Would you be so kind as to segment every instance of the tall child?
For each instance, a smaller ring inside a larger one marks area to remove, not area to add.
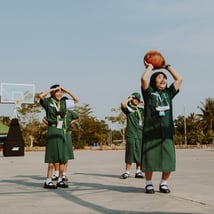
[[[145,189],[146,193],[155,193],[152,181],[152,176],[154,171],[158,171],[162,172],[162,175],[159,187],[160,192],[165,193],[169,193],[170,191],[167,182],[169,178],[172,171],[175,171],[176,167],[175,152],[175,148],[173,140],[174,131],[173,114],[173,109],[172,100],[178,92],[180,87],[182,83],[182,77],[172,66],[168,65],[164,65],[163,67],[172,77],[174,81],[168,88],[167,83],[167,76],[164,72],[160,71],[155,72],[151,75],[152,71],[153,73],[153,65],[145,62],[146,68],[145,72],[142,74],[141,81],[142,93],[144,100],[144,122],[143,135],[142,158],[142,169],[145,173],[146,185]],[[150,74],[151,77],[149,82]]]

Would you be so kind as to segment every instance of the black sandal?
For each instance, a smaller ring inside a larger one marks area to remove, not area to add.
[[[165,193],[170,193],[171,191],[170,190],[166,184],[163,184],[159,186],[159,188],[160,192]]]
[[[59,178],[55,175],[52,176],[52,181],[57,181],[58,179]]]
[[[57,187],[53,182],[49,182],[48,184],[45,182],[43,187],[45,188],[52,189],[56,189]]]
[[[123,179],[127,179],[129,176],[130,175],[126,172],[122,174],[121,177]]]
[[[151,194],[155,193],[154,189],[152,184],[148,184],[148,186],[147,184],[145,188],[146,192],[147,193]],[[148,188],[151,187],[153,188]]]
[[[62,181],[68,181],[68,177],[65,175],[62,176]]]
[[[57,187],[66,188],[68,188],[68,184],[67,184],[63,181],[59,181],[61,182],[57,182]]]
[[[143,173],[142,172],[138,172],[135,174],[135,178],[144,178]]]

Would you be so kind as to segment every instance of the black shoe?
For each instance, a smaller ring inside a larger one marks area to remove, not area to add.
[[[170,193],[171,192],[167,185],[163,184],[164,185],[160,185],[159,188],[160,192],[165,193]]]
[[[144,178],[143,173],[142,172],[138,172],[135,174],[135,178]]]
[[[145,187],[146,193],[152,194],[155,193],[154,189],[152,184],[150,184]],[[149,187],[150,187],[150,188],[149,189]]]
[[[67,184],[63,181],[61,181],[57,183],[57,187],[64,188],[68,188],[68,184]]]
[[[129,174],[126,172],[122,174],[121,177],[122,179],[126,179],[129,178]]]
[[[62,178],[63,181],[68,181],[68,177],[65,175],[63,175]]]
[[[54,175],[52,177],[52,181],[57,181],[58,180],[58,176]]]
[[[54,182],[49,182],[48,185],[45,181],[43,188],[54,189],[58,188],[56,187],[58,186],[52,183]]]

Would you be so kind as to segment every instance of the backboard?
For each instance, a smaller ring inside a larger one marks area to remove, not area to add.
[[[1,103],[17,103],[17,101],[28,104],[34,104],[35,89],[35,85],[33,84],[26,84],[8,83],[1,83]]]

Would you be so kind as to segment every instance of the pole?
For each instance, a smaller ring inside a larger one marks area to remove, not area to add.
[[[185,111],[185,107],[184,110],[184,141],[186,146],[187,144],[187,139],[186,126],[186,120]]]

